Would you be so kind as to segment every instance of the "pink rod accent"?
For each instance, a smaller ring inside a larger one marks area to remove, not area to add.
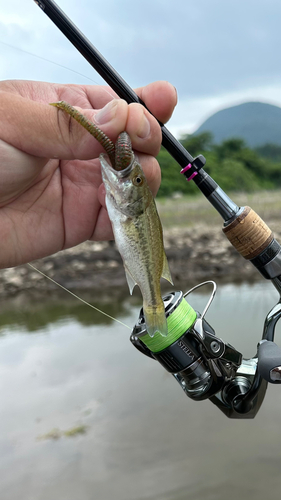
[[[185,172],[189,170],[192,166],[193,165],[189,164],[187,166],[182,169],[180,173],[184,174]]]
[[[188,179],[187,177],[187,181],[189,181],[193,179],[197,174],[197,172],[194,172]]]
[[[184,174],[184,173],[188,171],[192,166],[193,165],[189,164],[187,166],[182,169],[180,173]],[[197,174],[197,172],[194,172],[194,174],[193,172],[189,178],[187,178],[187,181],[189,181],[193,179]]]

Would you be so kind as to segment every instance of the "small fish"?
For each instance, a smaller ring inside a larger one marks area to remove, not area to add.
[[[140,165],[134,155],[129,135],[125,131],[120,134],[115,144],[92,122],[72,106],[64,101],[50,104],[66,112],[92,134],[105,149],[108,155],[100,154],[102,176],[106,191],[106,203],[109,216],[112,224],[117,246],[123,260],[128,284],[131,295],[136,284],[140,287],[143,298],[143,309],[148,333],[152,338],[157,331],[163,336],[168,336],[168,330],[163,301],[161,295],[160,278],[163,277],[173,284],[163,245],[163,234],[161,224],[153,196],[149,188],[144,174]]]
[[[141,166],[132,152],[132,161],[125,169],[117,171],[109,164],[107,155],[101,153],[100,157],[102,176],[106,191],[106,205],[113,228],[116,244],[123,260],[127,280],[131,295],[136,284],[140,287],[143,298],[143,309],[148,333],[152,338],[157,331],[163,336],[167,336],[168,330],[163,301],[161,296],[160,281],[161,276],[173,284],[163,244],[163,234],[161,224],[153,196],[149,188]]]

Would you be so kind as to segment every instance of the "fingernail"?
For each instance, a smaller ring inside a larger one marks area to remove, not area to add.
[[[143,115],[140,126],[137,133],[138,137],[144,139],[149,136],[150,132],[150,123],[145,114],[144,112]]]
[[[174,85],[173,87],[176,95],[176,104],[178,101],[178,94],[177,89]]]
[[[115,117],[117,109],[117,100],[112,100],[103,108],[95,115],[94,120],[96,124],[101,125],[102,125],[109,122]]]

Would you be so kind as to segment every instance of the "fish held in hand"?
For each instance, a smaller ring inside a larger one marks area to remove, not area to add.
[[[131,164],[119,172],[110,166],[107,155],[101,154],[100,157],[102,176],[106,192],[106,205],[113,228],[116,244],[123,260],[128,284],[131,295],[136,284],[140,287],[143,298],[143,308],[147,331],[152,338],[157,331],[163,336],[167,336],[168,332],[167,323],[160,285],[160,278],[164,277],[173,285],[163,244],[163,236],[162,227],[153,196],[148,186],[143,170],[133,154]]]
[[[140,287],[143,298],[143,309],[148,333],[152,338],[157,331],[165,337],[168,333],[164,305],[161,297],[160,280],[161,276],[173,284],[164,250],[162,228],[152,193],[149,189],[142,168],[135,158],[129,135],[125,132],[121,132],[115,145],[96,124],[90,121],[74,107],[64,101],[50,104],[66,112],[92,134],[104,148],[109,156],[100,155],[102,175],[106,191],[106,203],[115,236],[116,243],[123,260],[130,292],[131,294],[136,283]]]

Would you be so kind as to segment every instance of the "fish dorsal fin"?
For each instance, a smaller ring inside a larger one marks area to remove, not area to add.
[[[170,271],[167,259],[165,252],[164,251],[163,258],[163,265],[161,277],[162,277],[168,281],[173,285],[173,282]]]
[[[132,295],[135,285],[137,284],[135,280],[126,266],[124,266],[125,270],[126,277],[128,285],[130,292],[131,296]]]

